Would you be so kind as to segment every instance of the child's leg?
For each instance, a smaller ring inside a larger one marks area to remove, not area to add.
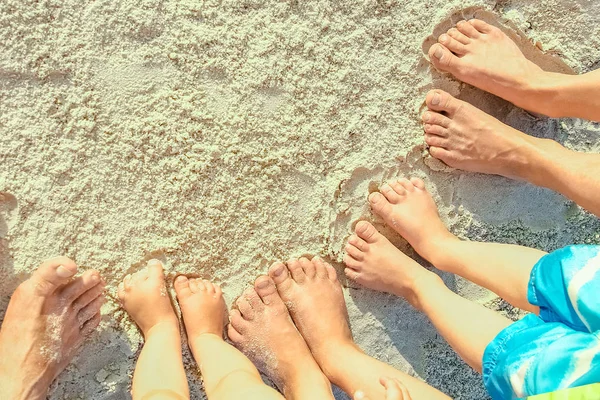
[[[162,264],[157,260],[151,260],[148,264],[147,268],[127,277],[119,286],[118,294],[123,306],[136,323],[144,335],[145,343],[137,363],[133,378],[132,393],[133,399],[189,399],[189,391],[181,354],[181,341],[178,321],[166,291]]]
[[[220,287],[205,280],[188,278],[184,276],[179,276],[174,284],[185,324],[188,337],[188,341],[194,357],[200,367],[207,396],[210,400],[231,399],[280,399],[284,398],[276,391],[264,384],[256,368],[248,358],[223,340],[226,307]]]
[[[373,193],[369,198],[373,210],[389,225],[405,238],[418,253],[433,264],[439,269],[457,274],[494,292],[517,307],[537,313],[539,309],[528,302],[527,290],[532,268],[546,253],[538,250],[514,245],[461,241],[449,232],[440,219],[434,202],[421,180],[414,177],[411,181],[404,179],[382,186],[381,193]],[[369,245],[372,232],[364,222],[356,225],[356,234],[349,239],[347,263],[351,270],[358,260],[351,257],[355,250]]]
[[[424,268],[401,252],[370,224],[365,221],[361,226],[367,234],[369,242],[364,242],[363,250],[353,251],[352,269],[345,269],[348,277],[367,287],[404,297],[414,306],[426,314],[440,333],[465,361],[475,369],[481,372],[483,354],[487,345],[496,337],[500,331],[510,325],[511,321],[484,307],[461,297],[447,288],[438,276]]]

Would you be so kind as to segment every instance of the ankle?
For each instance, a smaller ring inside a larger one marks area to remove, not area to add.
[[[315,360],[326,377],[331,381],[333,376],[335,376],[336,372],[340,367],[340,360],[343,360],[345,356],[358,352],[362,354],[362,350],[357,346],[353,340],[349,339],[350,340],[340,340],[323,346],[319,349],[312,351]]]
[[[415,281],[412,290],[412,297],[407,299],[413,307],[420,311],[423,311],[425,302],[427,298],[427,296],[431,296],[432,293],[435,293],[443,287],[445,290],[446,286],[440,277],[437,274],[431,273],[427,275],[424,275]]]
[[[461,242],[461,240],[447,230],[443,230],[437,235],[430,237],[425,245],[423,245],[423,250],[418,251],[420,255],[428,261],[438,269],[441,270],[446,271],[447,260],[447,255],[456,244]]]
[[[312,358],[303,362],[296,362],[288,372],[283,374],[280,384],[280,388],[286,399],[309,398],[316,397],[326,399],[321,393],[317,396],[312,396],[318,392],[325,392],[331,392],[331,385],[315,360]],[[312,395],[304,395],[309,393]]]
[[[160,334],[175,334],[179,336],[179,324],[177,318],[173,317],[174,318],[169,317],[160,320],[155,323],[151,326],[143,330],[142,330],[145,340],[148,340],[149,337]]]

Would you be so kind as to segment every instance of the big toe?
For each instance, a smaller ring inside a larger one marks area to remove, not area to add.
[[[427,107],[433,110],[438,111],[446,112],[450,118],[461,108],[462,102],[443,90],[436,89],[429,92],[426,97],[426,103]]]
[[[370,194],[368,199],[372,209],[377,214],[386,219],[392,212],[392,205],[388,201],[382,194],[378,192],[373,192],[375,193]]]
[[[34,290],[38,295],[45,296],[50,296],[60,287],[66,284],[77,272],[77,266],[74,261],[66,257],[56,257],[42,263],[38,269],[32,275],[28,282],[32,285]]]
[[[454,74],[460,70],[462,61],[446,47],[439,43],[435,43],[437,44],[432,45],[428,52],[430,60],[437,69],[442,71],[449,72]]]
[[[357,223],[355,229],[355,233],[362,239],[368,243],[374,243],[376,240],[376,236],[378,232],[372,224],[366,221],[361,221]]]
[[[147,268],[148,277],[151,279],[162,280],[164,280],[164,270],[163,265],[161,261],[156,259],[150,259],[152,260],[148,261]]]
[[[270,306],[277,306],[284,305],[282,300],[277,291],[274,281],[268,276],[263,275],[256,279],[254,288],[259,296],[262,300],[265,305]]]
[[[181,275],[176,278],[174,282],[174,286],[177,298],[181,301],[186,299],[193,295],[193,293],[190,288],[190,281],[185,275]]]
[[[269,269],[268,274],[275,283],[277,285],[279,285],[290,279],[290,276],[288,272],[287,268],[284,264],[280,262],[275,262],[277,263],[272,264]]]

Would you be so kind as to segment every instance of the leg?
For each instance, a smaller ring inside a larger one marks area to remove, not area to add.
[[[313,355],[328,378],[350,395],[359,390],[369,399],[385,398],[385,390],[379,383],[380,377],[385,376],[401,380],[415,399],[448,399],[445,395],[424,383],[366,355],[353,342],[347,319],[347,311],[341,286],[337,279],[335,269],[317,258],[310,261],[304,257],[299,260],[291,260],[286,264],[275,264],[269,269],[269,274],[276,284],[279,294],[287,306],[298,329],[306,341]]]
[[[456,26],[438,38],[439,42],[430,48],[429,53],[431,61],[437,69],[450,73],[460,80],[501,97],[525,109],[554,117],[576,117],[600,121],[600,101],[596,95],[600,88],[600,70],[577,76],[546,72],[526,58],[514,42],[499,29],[480,20],[475,20],[461,21]]]
[[[249,359],[232,346],[223,340],[223,329],[225,322],[226,307],[220,287],[206,280],[188,278],[184,276],[179,276],[174,284],[184,321],[191,351],[200,368],[205,388],[208,398],[212,400],[225,399],[282,399],[281,395],[271,388],[264,384],[256,368]]]
[[[151,260],[146,268],[126,278],[119,286],[118,294],[124,308],[130,315],[143,333],[145,342],[137,363],[134,374],[132,388],[132,399],[189,399],[189,389],[183,365],[181,350],[181,340],[178,321],[166,291],[164,275],[162,264],[157,260]]]
[[[434,202],[421,180],[414,178],[410,180],[404,179],[382,186],[381,193],[373,193],[368,197],[373,211],[382,217],[384,221],[405,238],[418,253],[433,264],[439,269],[458,274],[467,279],[491,290],[517,307],[533,312],[539,312],[538,308],[530,303],[527,296],[531,271],[533,267],[546,253],[534,249],[513,245],[461,241],[447,230],[440,219]],[[386,278],[381,275],[393,276],[399,265],[395,260],[400,252],[371,225],[361,221],[356,227],[356,234],[351,237],[346,248],[348,255],[345,260],[350,270],[350,276],[359,281],[381,282]],[[366,286],[374,287],[371,282]],[[387,269],[383,269],[380,265],[385,265]],[[352,273],[358,274],[355,278]]]
[[[423,116],[426,143],[430,146],[430,154],[452,167],[471,171],[498,175],[525,180],[533,184],[551,189],[561,193],[596,215],[600,215],[600,202],[595,194],[600,188],[600,154],[587,154],[569,150],[552,140],[535,138],[524,134],[506,125],[471,105],[455,98],[440,90],[433,90],[426,96],[426,103],[429,109]]]
[[[90,270],[76,278],[72,279],[77,270],[76,263],[65,257],[58,257],[45,262],[35,271],[31,277],[17,288],[10,301],[0,332],[0,399],[46,399],[49,386],[70,362],[85,338],[95,330],[101,319],[100,310],[103,300],[104,285],[97,271]]]
[[[279,295],[273,281],[268,277],[262,276],[257,279],[253,288],[246,290],[236,303],[237,309],[232,310],[230,314],[230,324],[228,328],[229,338],[264,372],[273,380],[282,391],[287,399],[333,399],[330,383],[323,374],[305,342],[293,323],[284,303]]]

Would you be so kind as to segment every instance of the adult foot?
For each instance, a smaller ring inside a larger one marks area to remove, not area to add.
[[[543,73],[542,69],[526,58],[516,44],[503,32],[498,28],[478,19],[473,19],[468,21],[459,21],[456,26],[438,38],[438,42],[429,49],[430,60],[437,69],[451,74],[462,81],[503,98],[518,106],[532,111],[543,112],[534,96],[527,95]]]
[[[15,291],[8,306],[0,332],[0,399],[45,399],[50,384],[61,373],[71,360],[86,337],[96,329],[101,319],[100,309],[104,299],[103,295],[104,285],[98,272],[93,270],[88,270],[79,277],[72,279],[77,271],[77,266],[73,261],[65,257],[59,257],[44,262],[27,281],[23,282]]]
[[[174,285],[177,297],[181,310],[187,334],[190,347],[194,347],[194,339],[205,333],[213,334],[219,337],[223,337],[226,307],[220,287],[207,280],[189,278],[185,276],[180,276],[175,279]]]
[[[413,248],[423,257],[430,261],[432,257],[442,246],[448,240],[458,240],[446,228],[440,218],[435,203],[427,190],[423,181],[417,178],[407,179],[403,178],[396,181],[385,184],[380,188],[380,192],[375,192],[369,195],[369,202],[373,211],[383,219],[385,223],[406,239]],[[368,237],[376,234],[363,223],[359,223],[356,227],[356,234],[365,241],[374,240]]]
[[[165,283],[165,278],[162,263],[158,260],[153,259],[148,262],[147,267],[131,275],[127,275],[122,283],[120,283],[118,289],[118,295],[123,307],[136,323],[146,338],[153,328],[160,326],[179,327],[178,321],[168,295]]]
[[[360,221],[356,226],[354,235],[350,237],[345,248],[347,254],[344,261],[347,266],[345,273],[349,278],[370,289],[391,293],[406,298],[414,307],[421,309],[416,295],[418,288],[423,287],[433,280],[437,282],[440,278],[420,265],[397,249],[390,241],[376,230],[374,226],[365,221]],[[408,211],[400,207],[398,214]]]
[[[237,309],[232,309],[230,313],[230,323],[228,327],[228,335],[231,340],[258,368],[269,376],[282,391],[286,398],[294,399],[300,398],[299,393],[305,390],[311,390],[312,396],[305,398],[333,399],[329,382],[322,373],[312,355],[306,343],[294,325],[286,307],[275,286],[274,282],[267,276],[260,276],[255,282],[254,287],[246,290],[236,302]],[[314,391],[315,387],[321,389],[317,396]]]
[[[273,264],[269,270],[269,275],[275,283],[279,294],[287,307],[298,329],[306,341],[319,365],[326,368],[327,356],[332,349],[348,345],[354,346],[351,332],[348,322],[348,314],[341,286],[337,278],[335,268],[316,257],[311,260],[304,258],[289,260],[286,264],[280,263]]]
[[[554,151],[557,145],[555,142],[532,137],[508,126],[466,102],[460,100],[441,90],[436,89],[429,92],[426,97],[426,104],[429,109],[422,114],[424,124],[425,140],[429,147],[430,154],[452,167],[474,172],[500,175],[513,178],[526,178],[535,165],[539,163],[539,153]]]

